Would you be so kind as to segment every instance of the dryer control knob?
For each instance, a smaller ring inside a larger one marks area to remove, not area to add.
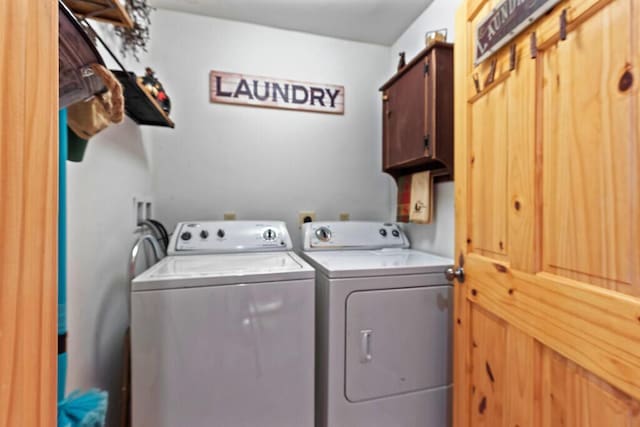
[[[181,239],[186,241],[190,240],[192,236],[190,232],[186,231],[188,232],[183,232],[181,235]]]
[[[388,236],[387,235],[387,233],[386,229],[383,228],[379,230],[380,235],[384,237]]]
[[[225,237],[225,233],[223,229],[219,229],[217,232],[217,236],[222,239],[223,238]]]
[[[207,239],[209,235],[209,232],[206,230],[202,230],[200,233],[200,237],[203,239]]]
[[[276,239],[277,238],[277,234],[275,230],[271,229],[267,229],[263,234],[263,236],[264,240],[268,241],[272,241]]]
[[[392,232],[392,234],[394,237],[398,237],[400,236],[400,232],[399,231],[394,229]]]
[[[331,238],[331,231],[326,227],[319,227],[321,228],[317,229],[315,233],[317,238],[321,241],[326,242],[328,242]]]

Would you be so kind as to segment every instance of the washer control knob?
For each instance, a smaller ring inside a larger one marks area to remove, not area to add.
[[[392,234],[394,237],[398,237],[400,236],[400,232],[398,230],[394,229],[393,231],[392,229]]]
[[[203,239],[207,239],[209,236],[209,232],[206,230],[202,230],[200,233],[200,237]]]
[[[268,228],[270,229],[265,230],[263,234],[263,236],[264,240],[271,241],[275,240],[277,238],[277,234],[275,230]]]
[[[387,235],[387,230],[383,228],[382,227],[379,231],[380,235],[384,237],[388,236]]]
[[[225,231],[223,229],[219,229],[217,232],[217,236],[221,239],[225,237]]]
[[[191,239],[192,235],[190,232],[186,231],[181,234],[181,239],[185,241],[187,241]]]
[[[324,242],[328,242],[331,238],[331,231],[326,227],[321,227],[317,229],[315,233],[317,238],[321,241]]]

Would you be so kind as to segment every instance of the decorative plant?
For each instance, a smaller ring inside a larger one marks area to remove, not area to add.
[[[151,23],[150,18],[150,14],[153,9],[148,3],[148,0],[126,0],[125,6],[134,23],[133,28],[118,27],[114,28],[116,33],[122,40],[120,51],[124,57],[127,53],[131,53],[135,59],[139,61],[139,56],[140,52],[147,52],[147,44],[150,38],[149,27]]]

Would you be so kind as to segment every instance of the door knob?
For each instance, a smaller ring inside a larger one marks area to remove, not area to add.
[[[447,280],[452,282],[456,279],[461,283],[463,283],[465,279],[464,269],[461,267],[453,268],[455,267],[451,267],[446,269],[444,273]]]

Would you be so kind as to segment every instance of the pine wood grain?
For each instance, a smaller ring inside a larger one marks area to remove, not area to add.
[[[544,270],[627,293],[640,295],[640,283],[634,283],[633,268],[637,243],[629,239],[633,223],[638,221],[640,215],[632,210],[632,200],[637,197],[635,157],[631,152],[630,136],[638,122],[629,119],[636,103],[628,91],[622,93],[618,87],[620,77],[632,60],[630,48],[631,0],[621,0],[614,2],[569,34],[567,40],[544,51],[543,84],[543,141],[544,161],[543,165],[544,187],[555,190],[543,193],[543,234]]]
[[[471,146],[470,168],[471,174],[471,224],[472,246],[476,252],[499,257],[507,253],[507,187],[508,123],[507,108],[509,96],[507,85],[503,83],[490,89],[486,94],[471,105]]]
[[[467,33],[467,3],[463,2],[456,13],[456,31],[461,31],[464,36],[457,37],[454,53],[454,112],[455,116],[454,137],[455,144],[454,161],[457,166],[465,165],[454,169],[455,206],[463,208],[456,208],[455,223],[455,238],[456,256],[459,262],[467,255],[470,238],[468,227],[468,210],[463,207],[467,206],[469,183],[468,162],[470,161],[466,144],[457,141],[468,141],[468,119],[469,107],[467,103],[467,93],[463,83],[469,74],[468,54],[469,50]],[[471,361],[471,348],[469,344],[471,335],[470,312],[470,304],[467,299],[465,289],[460,286],[454,286],[454,302],[453,379],[454,383],[453,394],[453,426],[469,426],[470,421],[471,387],[470,383]]]
[[[496,81],[484,87],[491,60],[474,67],[475,26],[500,0],[466,0],[458,11],[456,22],[455,76],[456,142],[456,258],[464,263],[466,281],[455,285],[454,426],[506,426],[640,427],[640,171],[640,118],[638,105],[640,66],[640,0],[566,0],[516,38],[517,66],[509,71],[509,45],[496,54]],[[569,20],[567,40],[559,40],[559,15],[565,9]],[[537,32],[537,58],[530,58],[530,33]],[[495,238],[505,239],[507,249],[495,250]],[[634,81],[621,89],[622,78],[628,72]],[[476,72],[482,85],[478,94],[472,78]],[[495,176],[505,174],[505,184],[498,182]]]
[[[44,0],[25,2],[0,2],[0,9],[0,132],[0,230],[4,241],[0,251],[0,427],[54,426],[56,413],[56,325],[57,289],[56,285],[57,207],[57,69],[58,23],[56,2]]]

